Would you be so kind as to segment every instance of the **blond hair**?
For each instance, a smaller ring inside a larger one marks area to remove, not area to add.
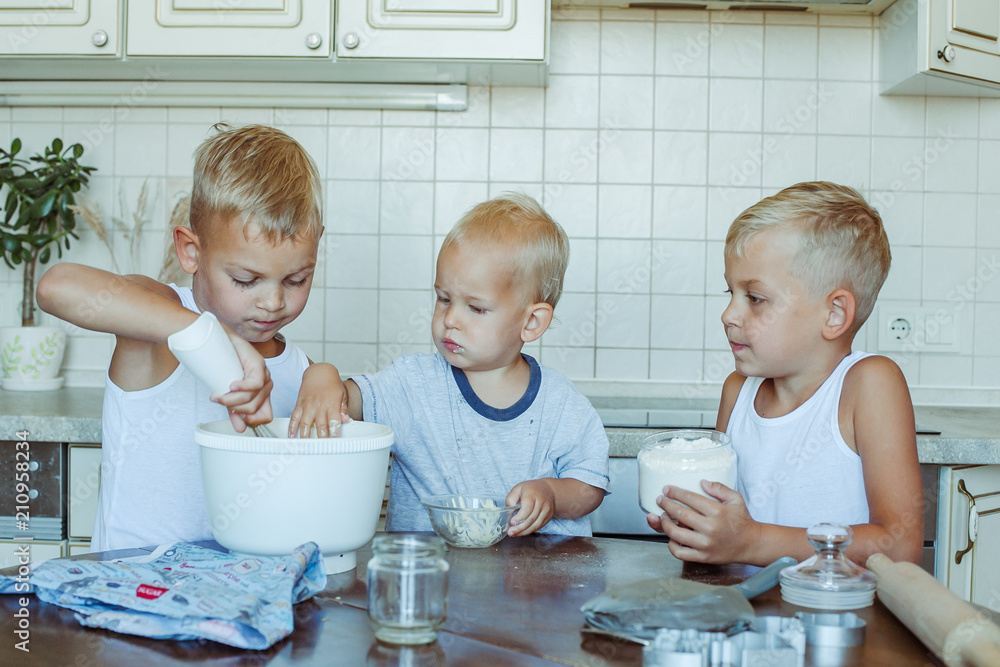
[[[508,252],[507,265],[511,282],[524,290],[532,303],[549,303],[554,309],[560,297],[569,257],[569,241],[564,229],[548,215],[535,199],[523,193],[506,192],[497,197],[474,206],[463,216],[446,237],[442,245],[442,251],[460,243],[469,243],[476,247],[500,247]]]
[[[300,144],[282,131],[268,126],[254,125],[232,128],[223,122],[213,127],[218,133],[204,141],[195,151],[194,179],[190,212],[191,229],[197,234],[210,236],[219,223],[240,222],[248,238],[251,231],[263,233],[270,242],[276,244],[288,238],[318,238],[322,230],[321,185],[316,165]]]
[[[838,288],[848,289],[856,300],[854,331],[858,329],[870,315],[889,270],[891,258],[889,243],[879,214],[853,188],[828,182],[804,182],[787,188],[753,205],[740,214],[731,225],[726,238],[725,253],[727,257],[743,257],[755,236],[771,227],[800,231],[800,247],[788,268],[790,274],[804,281],[815,296],[825,295]]]

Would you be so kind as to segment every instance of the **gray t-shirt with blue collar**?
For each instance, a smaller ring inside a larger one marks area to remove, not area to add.
[[[499,409],[486,405],[475,394],[462,370],[451,367],[439,353],[404,355],[379,372],[354,377],[363,397],[363,420],[391,426],[395,436],[386,529],[390,531],[431,531],[431,524],[419,498],[441,494],[462,493],[504,496],[518,483],[537,478],[573,478],[606,491],[608,484],[608,440],[597,412],[568,379],[524,354],[531,367],[529,386],[522,398],[509,408]],[[554,519],[539,531],[545,533],[591,536],[589,516],[577,519]]]

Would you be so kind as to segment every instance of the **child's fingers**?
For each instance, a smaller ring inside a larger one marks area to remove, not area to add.
[[[693,492],[674,486],[668,486],[664,495],[666,497],[684,504],[702,514],[708,515],[718,509],[719,503],[717,500],[708,498],[698,493]]]

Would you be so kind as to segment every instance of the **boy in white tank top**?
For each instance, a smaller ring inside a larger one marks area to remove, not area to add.
[[[878,551],[896,560],[919,561],[922,547],[923,503],[912,406],[906,382],[897,365],[888,358],[852,352],[853,338],[871,312],[890,265],[889,245],[879,216],[854,189],[823,181],[794,185],[744,210],[730,227],[725,244],[725,277],[731,299],[722,317],[737,368],[724,383],[716,428],[729,434],[738,455],[738,490],[702,480],[707,497],[668,485],[658,503],[665,515],[648,514],[649,526],[669,536],[671,553],[684,560],[718,563],[737,562],[764,565],[789,554],[801,560],[813,554],[805,528],[820,521],[852,524],[855,539],[846,554],[859,564]]]
[[[117,339],[107,378],[103,416],[102,479],[92,549],[104,550],[210,538],[211,517],[202,495],[198,452],[192,436],[197,422],[230,417],[237,430],[272,420],[272,405],[279,417],[291,414],[304,372],[311,362],[277,333],[302,313],[310,291],[322,232],[321,186],[316,166],[301,146],[285,133],[270,127],[252,125],[234,129],[222,126],[196,150],[190,226],[173,229],[174,244],[181,268],[192,276],[192,288],[176,288],[141,275],[123,276],[76,264],[60,263],[50,268],[39,282],[37,296],[41,309],[81,327],[114,334]],[[192,324],[202,310],[216,314],[236,348],[246,374],[223,395],[212,395],[181,366],[165,344],[168,336]],[[330,421],[339,421],[335,402],[331,419],[311,402],[302,400],[296,416],[304,429],[321,416],[320,435],[326,435]]]

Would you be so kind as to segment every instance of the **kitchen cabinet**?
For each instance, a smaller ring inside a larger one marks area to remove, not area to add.
[[[119,53],[119,2],[115,0],[18,0],[0,2],[0,55],[37,55],[114,56]]]
[[[997,609],[1000,604],[1000,569],[996,566],[1000,557],[1000,466],[996,465],[980,466],[942,466],[940,476],[941,495],[939,499],[937,567],[937,578],[961,598],[992,609]]]
[[[337,0],[337,44],[336,53],[338,58],[398,58],[484,60],[544,60],[546,53],[546,40],[549,3],[538,0],[396,0],[390,3],[383,0]]]
[[[101,446],[52,442],[29,442],[7,441],[0,443],[0,472],[10,477],[0,487],[0,567],[18,563],[18,557],[27,548],[31,562],[36,563],[70,554],[67,537],[76,538],[77,551],[85,545],[89,551],[89,541],[96,512]],[[15,476],[27,472],[27,480]]]
[[[1000,96],[1000,0],[898,0],[880,18],[880,55],[882,92],[890,94]]]
[[[66,541],[25,541],[0,539],[0,568],[29,564],[36,565],[50,559],[62,557],[68,554]],[[23,562],[26,558],[27,563]]]
[[[126,25],[126,55],[131,56],[289,57],[324,58],[331,54],[330,37],[332,31],[332,2],[297,0],[258,0],[242,2],[221,2],[215,0],[127,0]]]
[[[92,536],[93,527],[98,507],[98,496],[100,483],[101,450],[100,445],[70,445],[68,456],[68,507],[67,538],[88,543]]]

